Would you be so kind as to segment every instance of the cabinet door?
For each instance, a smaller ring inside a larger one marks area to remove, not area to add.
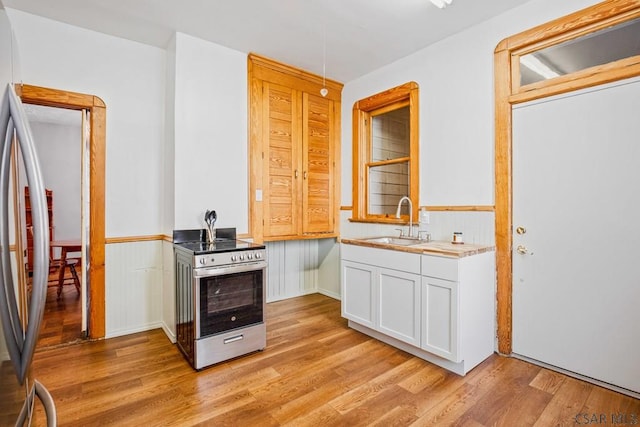
[[[334,218],[335,160],[335,138],[334,101],[312,94],[304,93],[302,102],[303,108],[303,149],[302,156],[303,172],[302,193],[303,233],[332,233],[334,229]]]
[[[376,268],[368,265],[347,261],[342,261],[341,270],[342,277],[341,280],[342,287],[341,291],[342,301],[342,316],[355,322],[371,328],[375,328],[376,322],[375,307],[376,309],[375,276],[375,272]]]
[[[458,282],[449,281],[430,277],[422,277],[422,318],[421,325],[422,333],[421,348],[449,360],[456,362],[461,362],[458,325]]]
[[[298,234],[299,204],[299,197],[298,180],[301,173],[300,166],[300,125],[299,121],[300,113],[300,93],[295,90],[267,82],[263,82],[262,113],[264,120],[262,129],[263,151],[263,198],[264,237],[287,236],[293,236]]]
[[[415,346],[420,346],[420,309],[421,300],[420,298],[420,275],[380,268],[378,277],[379,295],[378,302],[379,310],[378,331]]]

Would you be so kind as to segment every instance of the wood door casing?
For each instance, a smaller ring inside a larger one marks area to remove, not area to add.
[[[88,301],[89,299],[88,331],[89,337],[93,339],[104,338],[106,333],[105,314],[105,171],[106,149],[106,104],[97,96],[23,84],[17,88],[23,103],[49,106],[77,110],[87,109],[90,113],[90,181],[89,185],[90,205],[90,222],[88,268],[89,274]]]
[[[512,105],[640,75],[640,61],[621,60],[603,67],[596,67],[569,74],[560,79],[551,79],[533,89],[521,93],[515,92],[514,70],[519,51],[532,52],[532,45],[540,48],[572,39],[577,34],[584,35],[610,25],[627,21],[640,17],[640,2],[636,0],[608,0],[544,24],[502,40],[495,49],[494,56],[495,104],[495,206],[496,218],[495,223],[497,278],[497,320],[498,352],[509,355],[512,351],[512,161]]]

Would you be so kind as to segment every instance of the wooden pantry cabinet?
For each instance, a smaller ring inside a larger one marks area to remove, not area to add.
[[[251,53],[248,58],[249,87],[250,167],[250,202],[252,235],[256,242],[266,241],[334,237],[338,235],[340,122],[342,84],[326,79],[327,97],[321,96],[320,89],[324,86],[322,77]]]

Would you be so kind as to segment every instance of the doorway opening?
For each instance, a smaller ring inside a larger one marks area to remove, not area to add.
[[[87,244],[82,247],[87,249],[82,258],[86,260],[81,271],[86,271],[86,296],[87,304],[86,327],[88,339],[102,339],[105,335],[105,190],[106,111],[106,107],[103,101],[97,96],[29,85],[20,85],[18,91],[23,103],[80,111],[88,118],[88,144],[84,150],[87,154],[88,178],[86,193],[88,198],[88,207],[85,220],[87,235],[83,239]],[[40,161],[46,162],[47,158]]]
[[[37,345],[38,349],[76,342],[86,338],[87,327],[86,314],[87,298],[86,255],[88,223],[88,137],[90,133],[87,110],[73,110],[25,103],[25,110],[33,136],[35,147],[40,159],[40,166],[45,186],[49,225],[50,245],[49,254],[50,264],[47,296],[42,324]],[[17,190],[23,191],[25,223],[23,233],[26,238],[26,277],[31,278],[34,263],[29,187],[21,184]],[[25,182],[26,178],[19,174],[21,181]]]

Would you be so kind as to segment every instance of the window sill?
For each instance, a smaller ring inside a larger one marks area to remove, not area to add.
[[[402,218],[398,219],[394,217],[384,218],[349,218],[348,221],[355,223],[368,223],[387,224],[394,225],[392,224],[402,225],[406,225],[407,221],[407,218]]]

